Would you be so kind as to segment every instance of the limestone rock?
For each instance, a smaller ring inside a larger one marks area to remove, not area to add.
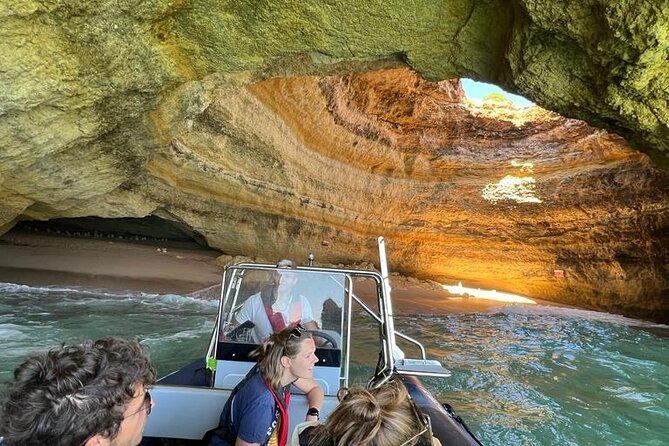
[[[174,92],[190,98],[181,102],[207,103],[206,108],[189,116],[192,122],[187,128],[164,123],[160,128],[177,130],[160,136],[171,143],[148,161],[146,175],[133,187],[151,203],[159,203],[165,218],[173,218],[204,235],[210,245],[237,256],[304,259],[313,251],[320,263],[360,264],[376,258],[375,237],[382,233],[387,239],[392,270],[413,276],[513,292],[532,297],[658,319],[667,315],[669,174],[653,167],[648,158],[634,150],[622,138],[535,107],[521,110],[465,101],[458,82],[429,83],[405,68],[370,73],[328,77],[277,78],[222,93],[211,78],[208,89],[197,89],[203,100],[192,99],[193,88]]]
[[[388,237],[392,267],[402,273],[440,280],[478,281],[482,286],[659,319],[667,315],[667,173],[669,142],[669,66],[669,3],[593,0],[555,4],[544,0],[505,2],[357,2],[223,2],[211,0],[98,0],[86,2],[48,2],[26,0],[0,4],[0,231],[8,231],[17,220],[91,216],[134,217],[154,215],[182,223],[230,255],[303,258],[315,249],[324,262],[353,264],[373,260],[375,235]],[[499,84],[567,117],[584,119],[595,127],[540,109],[495,111],[487,105],[466,104],[455,78],[464,76]],[[555,278],[554,270],[564,270],[565,278]]]

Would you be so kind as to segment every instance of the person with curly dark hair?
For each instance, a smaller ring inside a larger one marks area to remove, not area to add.
[[[153,405],[148,389],[155,383],[156,373],[145,350],[138,342],[117,338],[106,338],[95,341],[88,341],[29,356],[14,372],[14,380],[8,385],[7,398],[0,412],[0,437],[4,437],[3,446],[134,446],[140,443],[145,423]]]

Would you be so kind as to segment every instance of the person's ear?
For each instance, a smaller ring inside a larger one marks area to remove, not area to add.
[[[84,444],[84,446],[107,446],[111,445],[111,441],[109,439],[98,434],[96,434],[88,439]]]
[[[291,359],[287,356],[285,355],[281,357],[281,363],[284,368],[289,368]]]

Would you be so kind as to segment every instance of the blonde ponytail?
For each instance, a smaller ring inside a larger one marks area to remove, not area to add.
[[[338,394],[340,405],[329,415],[325,424],[315,427],[310,435],[309,446],[346,446],[350,445],[367,446],[397,446],[409,440],[409,444],[417,444],[421,427],[410,404],[408,392],[402,383],[397,380],[393,380],[378,388],[369,390],[361,387],[347,389],[343,387]]]

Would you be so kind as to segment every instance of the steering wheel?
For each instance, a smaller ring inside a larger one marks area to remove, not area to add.
[[[252,321],[248,320],[246,321],[229,332],[227,334],[228,339],[233,340],[237,340],[237,339],[246,329],[250,329],[255,327],[255,325]]]
[[[322,347],[326,345],[330,345],[335,349],[339,348],[338,347],[337,342],[334,337],[329,334],[319,330],[306,330],[314,337],[316,337],[321,338],[325,340],[325,344],[321,345],[318,347]]]

